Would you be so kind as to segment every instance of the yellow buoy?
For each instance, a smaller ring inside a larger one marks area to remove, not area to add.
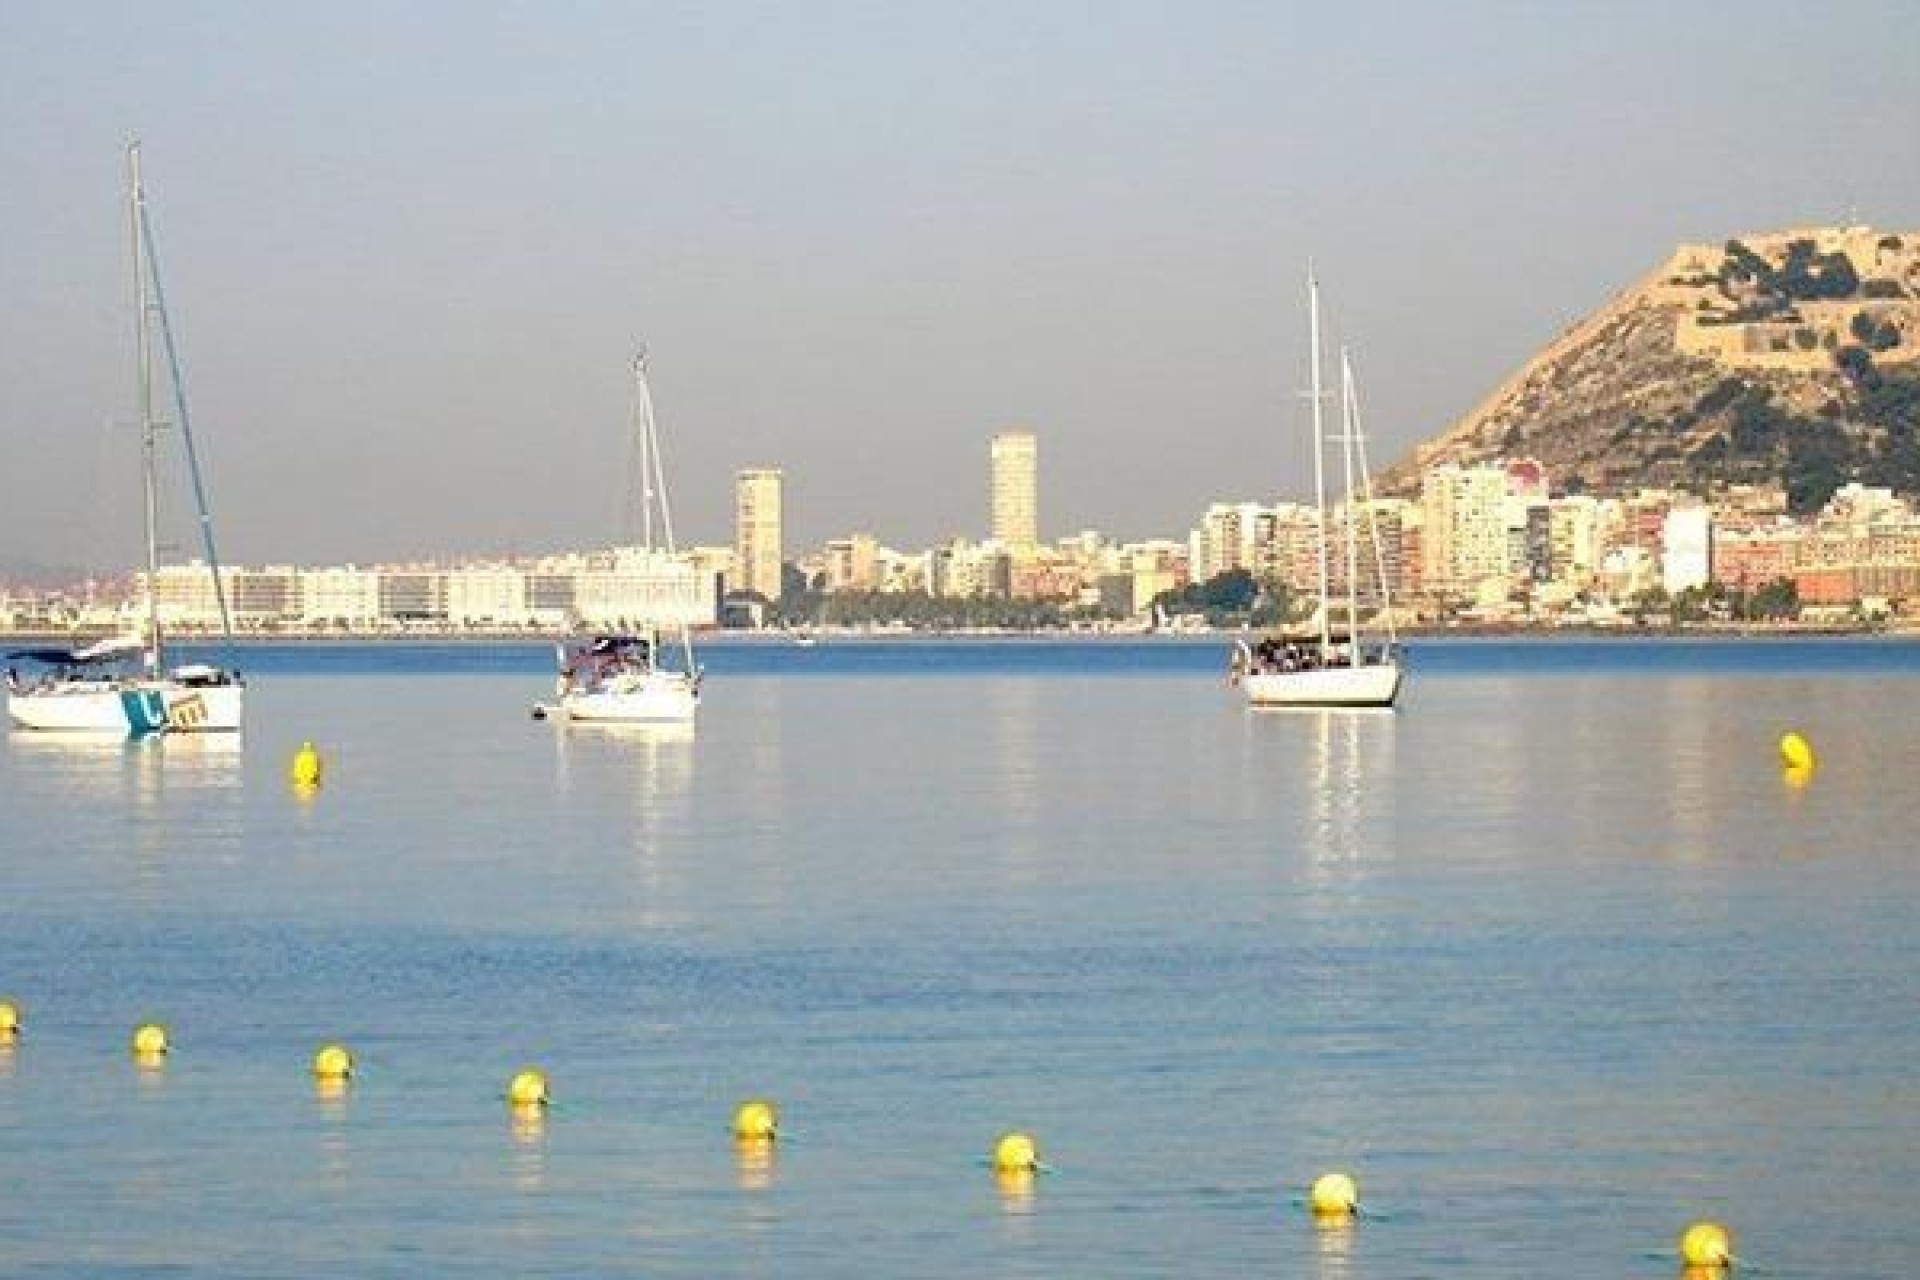
[[[156,1023],[146,1023],[138,1026],[134,1032],[131,1046],[134,1054],[143,1058],[159,1057],[168,1053],[170,1048],[169,1036],[164,1026]]]
[[[762,1100],[751,1100],[741,1104],[736,1111],[733,1122],[734,1136],[744,1140],[771,1140],[777,1137],[778,1119],[777,1107],[772,1103]]]
[[[16,1034],[23,1028],[23,1016],[21,1008],[15,1003],[10,1001],[0,1001],[0,1036],[11,1036]]]
[[[529,1067],[513,1076],[507,1089],[507,1099],[514,1107],[544,1107],[550,1103],[547,1079],[543,1072]]]
[[[1703,1221],[1695,1223],[1686,1228],[1679,1240],[1679,1249],[1682,1261],[1689,1266],[1719,1268],[1730,1266],[1733,1260],[1731,1236],[1727,1229],[1716,1223]]]
[[[1335,1172],[1322,1175],[1313,1183],[1309,1193],[1309,1206],[1315,1214],[1325,1215],[1351,1216],[1358,1212],[1358,1194],[1356,1182],[1347,1174]]]
[[[345,1080],[353,1075],[354,1063],[351,1054],[343,1045],[329,1043],[316,1052],[311,1068],[314,1078],[322,1080]]]
[[[295,787],[314,787],[320,785],[322,774],[322,760],[312,741],[303,742],[295,755],[289,770],[289,780]]]
[[[1010,1132],[999,1139],[994,1149],[992,1161],[995,1170],[1002,1173],[1026,1171],[1031,1172],[1037,1169],[1039,1165],[1036,1145],[1028,1134],[1017,1132]]]
[[[1779,742],[1779,749],[1782,761],[1786,768],[1793,770],[1811,770],[1816,762],[1813,750],[1807,739],[1797,732],[1790,731],[1782,736]]]

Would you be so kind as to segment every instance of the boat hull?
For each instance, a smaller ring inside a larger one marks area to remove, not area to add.
[[[1289,671],[1253,673],[1244,677],[1242,683],[1249,706],[1256,707],[1392,707],[1397,697],[1404,675],[1398,663],[1389,662],[1355,667],[1338,666]]]
[[[698,694],[692,680],[678,673],[655,672],[625,688],[568,692],[559,699],[558,708],[567,719],[582,722],[613,723],[683,723],[693,720],[698,706]]]
[[[158,680],[129,682],[84,681],[10,693],[8,700],[8,718],[15,728],[32,731],[143,734],[161,731],[182,733],[237,732],[243,725],[244,687],[238,684],[190,685]]]

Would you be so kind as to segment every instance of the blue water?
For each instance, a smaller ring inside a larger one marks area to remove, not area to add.
[[[1248,714],[1224,686],[1219,643],[835,642],[709,646],[701,723],[692,735],[566,729],[525,716],[551,686],[545,646],[255,648],[245,744],[0,741],[0,992],[27,1005],[28,1033],[0,1058],[0,1272],[167,1275],[1220,1276],[1671,1276],[1674,1236],[1696,1216],[1728,1221],[1742,1253],[1777,1275],[1904,1276],[1920,1258],[1920,872],[1913,851],[1920,646],[1878,640],[1417,642],[1410,691],[1397,714]],[[1293,1204],[1317,1172],[1349,1169],[1378,1217],[1322,1232]],[[794,1135],[768,1167],[739,1157],[725,1130],[737,1102],[776,1098]],[[1001,1188],[981,1163],[998,1133],[1018,1126],[1057,1168],[1027,1194]],[[515,1123],[499,1098],[510,1073],[531,1062],[549,1070],[558,1104],[538,1129]],[[305,1062],[329,1038],[350,1043],[362,1068],[346,1099],[316,1099]],[[178,1046],[163,1072],[139,1072],[124,1049],[134,1023],[165,1020]],[[327,783],[303,800],[282,779],[301,739],[324,751]],[[1810,783],[1782,778],[1774,744],[1795,727],[1822,756]]]

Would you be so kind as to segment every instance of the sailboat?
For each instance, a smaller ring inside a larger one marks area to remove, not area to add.
[[[1326,474],[1327,435],[1324,414],[1319,287],[1310,271],[1308,282],[1311,356],[1310,389],[1318,547],[1317,584],[1318,607],[1307,628],[1270,634],[1252,643],[1237,639],[1230,669],[1253,707],[1392,707],[1402,686],[1403,668],[1390,605],[1385,562],[1378,530],[1351,359],[1344,346],[1340,353],[1340,443],[1344,485],[1341,519],[1344,587],[1341,599],[1334,599]],[[1360,614],[1362,507],[1377,591],[1377,635],[1363,632]]]
[[[42,673],[25,679],[10,665],[7,672],[9,720],[20,729],[132,734],[238,731],[243,723],[244,683],[232,663],[232,629],[187,404],[175,338],[167,312],[141,175],[139,143],[127,146],[129,220],[133,260],[146,557],[141,618],[136,632],[77,648],[38,648],[13,651],[7,658],[35,663]],[[156,591],[159,551],[158,437],[167,428],[179,431],[194,494],[204,552],[227,643],[228,668],[195,663],[168,669]],[[164,421],[156,410],[156,335],[172,400],[173,421]]]
[[[595,723],[691,723],[697,711],[702,675],[695,658],[684,608],[673,626],[651,626],[637,633],[596,634],[557,643],[556,703],[535,705],[533,717]],[[634,429],[640,499],[642,563],[651,564],[677,556],[650,386],[647,353],[643,350],[634,358]]]

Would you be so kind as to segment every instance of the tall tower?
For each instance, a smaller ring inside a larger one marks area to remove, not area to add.
[[[739,470],[736,477],[736,509],[735,578],[731,586],[736,590],[757,592],[771,602],[780,599],[782,583],[782,470],[775,468]]]
[[[1013,551],[1030,551],[1037,542],[1037,448],[1035,434],[1027,431],[1009,431],[994,435],[991,445],[991,533],[994,540]]]

